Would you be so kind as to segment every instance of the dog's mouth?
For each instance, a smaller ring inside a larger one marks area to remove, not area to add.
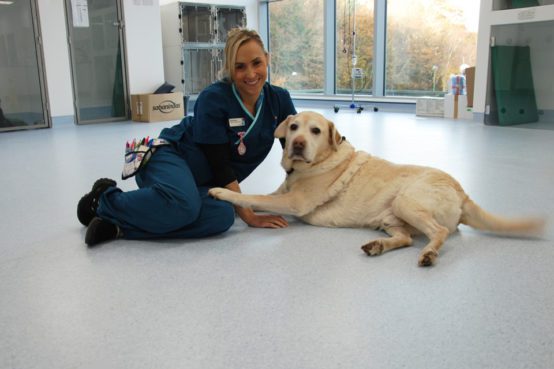
[[[310,151],[308,148],[306,143],[301,141],[292,141],[292,143],[287,146],[286,150],[288,159],[292,162],[297,162],[297,163],[301,162],[308,163],[308,164],[312,162],[312,158],[309,157],[312,155],[309,155]]]
[[[289,159],[294,162],[300,162],[311,163],[311,160],[309,160],[301,154],[296,154],[292,153],[294,154],[289,155]]]

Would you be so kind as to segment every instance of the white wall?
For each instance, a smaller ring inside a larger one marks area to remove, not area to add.
[[[128,86],[130,94],[149,92],[153,92],[164,80],[159,0],[123,0],[127,56]],[[64,0],[38,0],[45,64],[45,68],[52,118],[74,115],[73,98],[69,52],[67,41],[67,35]]]
[[[60,0],[38,0],[39,12],[43,45],[45,68],[50,103],[51,117],[74,115],[73,98],[70,67],[69,52],[67,40],[66,22],[65,17],[64,2]]]
[[[129,81],[129,94],[146,93],[151,93],[164,82],[163,57],[160,11],[158,0],[145,1],[135,0],[124,0],[124,9],[125,23],[128,73]]]

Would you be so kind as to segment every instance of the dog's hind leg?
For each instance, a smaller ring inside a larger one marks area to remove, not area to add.
[[[420,254],[418,262],[418,266],[430,266],[434,264],[438,256],[438,252],[447,238],[450,232],[448,228],[438,223],[431,212],[417,202],[405,197],[403,199],[399,197],[393,203],[393,211],[395,215],[402,219],[411,226],[424,234],[429,238],[429,242],[424,248]],[[407,206],[406,200],[409,202],[409,206]]]
[[[380,238],[372,241],[366,244],[361,247],[366,254],[370,256],[376,256],[390,250],[402,247],[410,246],[412,243],[412,239],[409,232],[405,227],[401,226],[392,226],[384,229],[386,233],[390,235],[390,238]]]
[[[430,240],[428,244],[424,248],[420,254],[418,261],[418,266],[430,266],[434,264],[438,256],[438,252],[449,235],[449,231],[446,227],[442,226],[428,213],[428,217],[424,215],[425,221],[421,218],[421,222],[415,227],[422,231]]]

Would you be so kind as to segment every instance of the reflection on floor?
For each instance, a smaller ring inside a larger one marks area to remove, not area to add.
[[[85,230],[77,221],[74,209],[79,198],[99,176],[120,177],[125,139],[154,135],[171,123],[123,123],[78,126],[68,125],[42,130],[0,134],[1,175],[0,320],[0,368],[284,368],[427,368],[551,368],[554,343],[554,266],[553,229],[551,223],[544,239],[512,239],[481,233],[465,227],[448,239],[434,268],[417,268],[417,257],[426,240],[419,236],[413,246],[369,259],[359,247],[382,233],[363,229],[330,229],[314,227],[290,219],[289,229],[273,230],[247,228],[239,218],[228,234],[203,240],[115,241],[90,250],[83,244]],[[554,131],[492,127],[473,122],[419,118],[409,114],[340,111],[337,115],[331,110],[323,112],[356,147],[395,162],[429,165],[448,171],[460,181],[472,198],[492,212],[513,216],[554,213]],[[267,161],[241,185],[244,193],[265,193],[273,191],[285,176],[279,165],[280,148],[276,144]],[[136,188],[132,181],[118,181],[124,190]]]

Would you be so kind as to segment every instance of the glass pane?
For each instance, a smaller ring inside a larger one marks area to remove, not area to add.
[[[373,70],[372,66],[373,60],[374,4],[374,0],[337,0],[336,5],[336,28],[337,32],[336,37],[337,42],[336,49],[337,60],[336,64],[336,94],[351,94],[353,90],[357,94],[371,94],[373,82]]]
[[[218,42],[225,43],[227,39],[227,32],[233,28],[239,27],[243,27],[246,25],[245,14],[242,9],[230,8],[217,8],[218,34]]]
[[[270,39],[271,65],[271,83],[287,88],[290,92],[303,93],[322,93],[324,86],[324,59],[323,0],[288,0],[281,2],[274,2],[269,4]]]
[[[39,69],[33,24],[31,4],[31,0],[22,0],[0,5],[0,129],[11,129],[18,127],[38,126],[43,127],[47,124],[44,118],[43,104],[39,74]]]
[[[125,118],[127,114],[126,110],[120,39],[116,2],[107,0],[88,2],[88,13],[72,14],[71,42],[73,65],[73,75],[76,92],[79,115],[79,121],[109,120],[115,118]],[[70,10],[75,11],[70,5]]]
[[[448,80],[452,74],[457,75],[467,66],[474,66],[476,58],[477,32],[479,9],[479,0],[434,0],[422,1],[402,0],[387,0],[386,87],[386,94],[402,96],[442,96],[447,90]]]
[[[213,82],[215,78],[213,74],[212,57],[212,49],[184,49],[184,56],[185,95],[198,94],[206,87]]]
[[[182,19],[183,41],[186,42],[212,42],[212,15],[210,6],[204,6],[188,5],[182,7]]]
[[[493,0],[493,10],[499,10],[512,9],[530,7],[546,5],[550,5],[554,4],[554,0]]]
[[[498,124],[502,125],[537,122],[541,125],[533,125],[551,129],[554,122],[554,95],[552,66],[554,65],[554,20],[549,21],[499,25],[491,26],[491,35],[495,40],[495,46],[491,47],[490,54],[491,65],[488,80],[488,94],[486,103],[490,108],[490,113],[485,116],[486,124]]]

